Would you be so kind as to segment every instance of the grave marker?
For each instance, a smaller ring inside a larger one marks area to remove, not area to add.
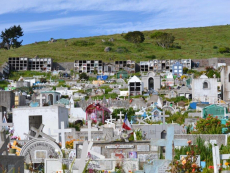
[[[70,129],[65,129],[63,120],[61,123],[61,129],[56,130],[53,132],[59,133],[57,134],[61,133],[61,139],[62,145],[62,149],[65,148],[65,132],[72,132],[72,130]]]
[[[121,114],[121,110],[119,115],[118,113],[119,118],[120,117],[119,121],[120,121],[121,124],[122,122],[122,116],[124,116],[124,114]]]
[[[163,120],[163,124],[165,124],[165,118],[168,117],[169,117],[169,115],[165,115],[165,110],[163,110],[163,115],[160,115],[159,118],[161,118]]]
[[[31,127],[31,131],[34,131],[35,133],[35,137],[32,136],[28,134],[25,133],[23,134],[31,138],[39,138],[37,137],[41,136],[48,139],[52,141],[55,141],[55,139],[44,133],[42,131],[44,127],[44,124],[41,124],[39,128],[40,129],[37,129],[33,127]]]

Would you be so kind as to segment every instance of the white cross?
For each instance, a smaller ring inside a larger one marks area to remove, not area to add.
[[[110,115],[110,119],[107,119],[105,122],[108,124],[113,124],[113,120],[114,121],[117,119],[112,119],[112,115]]]
[[[7,146],[10,141],[9,136],[6,138],[6,135],[4,130],[1,130],[0,133],[0,155],[2,155],[4,151],[5,153],[6,151],[6,155],[8,155],[8,151]]]
[[[163,119],[163,124],[165,124],[165,118],[168,117],[169,117],[169,115],[165,115],[165,111],[163,109],[163,115],[160,115],[159,118]]]
[[[0,130],[4,129],[2,128],[8,126],[12,127],[13,125],[13,123],[3,123],[3,121],[1,117],[0,120]]]
[[[93,155],[101,159],[105,159],[105,156],[102,155],[96,152],[91,150],[92,146],[93,146],[93,142],[89,142],[88,148],[88,152],[92,155]],[[84,147],[81,145],[78,147],[81,149]]]
[[[121,111],[120,112],[120,114],[116,114],[120,117],[120,123],[122,123],[122,116],[124,116],[124,114],[121,114]]]
[[[92,140],[91,136],[91,132],[96,130],[97,131],[99,130],[97,129],[92,129],[91,126],[91,120],[88,120],[88,128],[84,128],[84,130],[82,127],[81,131],[88,131],[88,141],[91,141]]]
[[[34,137],[28,134],[25,133],[23,134],[31,138],[39,138],[37,137],[41,136],[48,139],[52,141],[55,141],[55,139],[44,133],[42,131],[44,127],[44,124],[41,124],[39,128],[40,129],[37,129],[33,127],[31,127],[31,131],[34,131],[35,132],[35,136]]]
[[[55,133],[61,133],[61,135],[62,149],[66,148],[65,147],[65,132],[72,132],[72,129],[65,129],[64,123],[62,120],[61,125],[61,129],[54,130]]]
[[[214,172],[214,173],[218,173],[219,171],[220,163],[220,159],[219,146],[215,146],[216,143],[217,145],[217,141],[215,140],[210,140],[210,142],[212,145],[213,160]]]

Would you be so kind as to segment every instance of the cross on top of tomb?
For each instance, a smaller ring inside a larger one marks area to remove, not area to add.
[[[173,160],[172,152],[173,150],[173,143],[175,147],[176,146],[187,146],[188,144],[186,139],[174,139],[174,127],[173,125],[169,125],[167,128],[167,134],[166,139],[161,139],[155,140],[157,139],[151,139],[151,145],[154,146],[164,146],[166,147],[165,152],[165,159],[167,160],[171,160],[169,161]]]
[[[8,126],[12,127],[13,125],[13,123],[2,122],[4,121],[2,120],[4,119],[0,118],[0,130],[4,129],[2,128]]]
[[[163,120],[163,124],[165,124],[165,118],[168,117],[169,117],[169,115],[165,115],[165,110],[163,110],[163,115],[160,115],[159,118],[161,118]]]
[[[117,119],[112,119],[112,115],[110,115],[110,119],[107,119],[105,122],[108,124],[115,124],[112,122],[116,120]]]
[[[72,130],[70,129],[65,129],[63,120],[61,123],[61,129],[54,130],[55,133],[61,133],[61,137],[62,147],[64,150],[65,146],[65,132],[72,132]]]
[[[31,138],[39,138],[37,137],[41,136],[48,139],[52,141],[55,141],[55,139],[44,133],[42,131],[44,127],[44,124],[41,124],[39,128],[40,129],[37,129],[33,127],[32,126],[30,131],[36,132],[35,133],[35,136],[34,137],[28,134],[25,133],[23,134]]]
[[[117,115],[121,118],[119,120],[121,124],[122,122],[122,116],[124,116],[124,114],[121,114],[121,110],[119,115],[118,113]]]

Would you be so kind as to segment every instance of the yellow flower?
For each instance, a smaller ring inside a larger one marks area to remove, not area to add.
[[[225,166],[228,166],[230,164],[227,162],[225,162]]]
[[[182,161],[182,165],[185,165],[186,164],[186,160],[185,159]]]

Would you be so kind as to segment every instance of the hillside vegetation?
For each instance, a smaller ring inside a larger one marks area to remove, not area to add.
[[[0,50],[0,64],[7,61],[8,57],[34,57],[37,55],[40,57],[50,57],[54,59],[54,62],[72,62],[78,59],[91,59],[98,60],[100,59],[106,62],[116,60],[125,60],[129,59],[134,60],[137,62],[144,60],[161,59],[200,59],[216,57],[230,57],[230,53],[225,53],[223,54],[219,53],[219,48],[226,47],[230,47],[230,28],[229,24],[224,26],[217,26],[193,28],[186,28],[172,29],[160,30],[171,34],[176,37],[174,44],[182,48],[164,49],[156,45],[154,41],[150,36],[154,31],[144,31],[145,41],[137,45],[134,44],[127,41],[123,38],[124,34],[111,35],[68,39],[69,40],[59,39],[56,42],[48,44],[48,41],[39,42],[36,44],[25,45],[19,48],[10,50]],[[104,52],[105,47],[111,46],[111,52]],[[114,42],[108,42],[109,38],[114,38]],[[102,42],[103,38],[106,42]]]

